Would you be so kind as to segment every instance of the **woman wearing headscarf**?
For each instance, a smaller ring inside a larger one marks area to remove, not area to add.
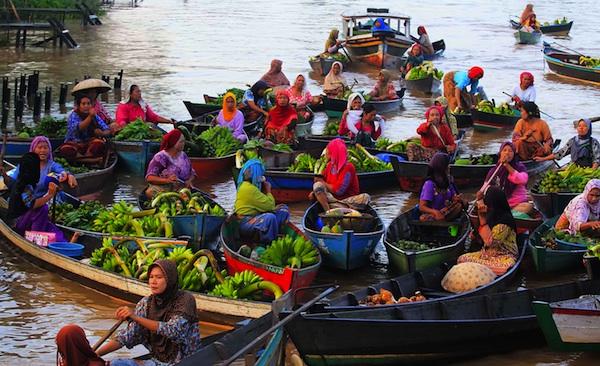
[[[419,44],[415,43],[408,51],[408,55],[406,61],[400,70],[404,77],[412,68],[419,66],[424,63],[424,58],[422,48]]]
[[[583,167],[591,167],[597,170],[600,166],[600,142],[592,136],[592,122],[588,119],[580,119],[577,123],[576,129],[578,133],[577,136],[573,137],[559,150],[557,152],[544,157],[533,157],[533,160],[540,161],[556,159],[558,160],[563,159],[566,155],[570,154],[571,158],[571,162]]]
[[[378,75],[378,80],[373,89],[369,94],[371,96],[371,100],[376,101],[394,100],[399,98],[397,94],[394,86],[390,79],[391,79],[391,73],[387,70],[381,70]]]
[[[600,179],[591,179],[586,185],[583,193],[577,196],[571,200],[555,224],[556,230],[564,230],[573,235],[582,234],[596,236],[600,235]]]
[[[416,131],[421,137],[421,144],[411,143],[407,144],[407,156],[410,161],[429,161],[437,151],[452,153],[457,148],[451,131],[447,124],[442,124],[441,121],[443,111],[442,107],[432,106],[425,113],[426,121],[419,126]]]
[[[53,157],[50,140],[44,136],[36,136],[32,141],[30,145],[29,151],[37,154],[39,161],[39,173],[37,185],[34,185],[34,194],[36,198],[45,195],[48,189],[48,185],[46,181],[46,177],[53,176],[57,178],[60,183],[66,182],[71,188],[75,188],[77,185],[77,181],[75,177],[64,169],[61,165],[53,160]],[[17,165],[17,167],[6,174],[12,180],[18,180],[21,169],[20,165]],[[57,198],[60,200],[61,196],[60,192]]]
[[[385,21],[383,17],[380,17],[375,20],[371,29],[372,33],[393,33],[394,31]]]
[[[293,85],[287,89],[288,94],[290,103],[295,106],[296,111],[306,120],[310,118],[312,113],[307,109],[308,106],[318,104],[318,98],[313,98],[313,97],[306,87],[305,78],[302,74],[298,74],[296,78]]]
[[[479,87],[479,81],[484,75],[484,70],[478,66],[473,66],[467,71],[452,71],[445,74],[443,78],[443,96],[447,98],[449,107],[451,112],[456,113],[458,107],[468,112],[475,103],[475,94],[478,93],[482,99],[486,99],[485,94],[482,87]]]
[[[426,179],[420,194],[419,207],[421,221],[450,221],[457,217],[464,208],[462,199],[455,186],[452,179],[449,175],[449,156],[444,153],[436,153],[428,164],[428,170]]]
[[[295,126],[297,122],[298,115],[294,107],[289,102],[289,95],[287,90],[279,90],[276,95],[276,106],[270,110],[265,125],[264,134],[265,138],[275,143],[292,143],[295,138]]]
[[[129,97],[127,102],[121,102],[117,108],[115,121],[118,129],[122,129],[125,125],[134,121],[138,118],[146,122],[150,122],[155,124],[160,123],[173,123],[173,120],[161,116],[155,113],[151,107],[142,98],[142,93],[140,87],[134,84],[129,87]]]
[[[59,154],[68,160],[76,160],[82,158],[103,158],[106,152],[105,138],[111,135],[111,131],[109,127],[97,114],[95,110],[91,105],[90,97],[82,96],[75,100],[75,108],[68,117],[67,128],[67,133],[64,143],[59,148]]]
[[[309,196],[311,200],[316,199],[325,211],[330,210],[330,204],[340,204],[344,207],[349,206],[352,208],[363,208],[370,203],[370,196],[365,193],[361,194],[358,179],[354,165],[348,159],[347,149],[343,140],[337,138],[328,143],[326,150],[326,155],[328,162],[321,176],[315,177],[312,191]]]
[[[148,271],[149,277],[148,282],[151,295],[142,298],[133,310],[126,306],[119,307],[116,311],[115,317],[120,320],[128,320],[128,326],[119,332],[115,340],[111,340],[97,351],[99,357],[119,349],[124,346],[130,349],[137,345],[144,345],[150,352],[152,359],[144,361],[143,365],[153,366],[164,365],[173,365],[198,351],[201,345],[196,304],[195,299],[191,293],[178,289],[178,273],[175,261],[162,259],[155,262],[150,266]],[[136,361],[129,359],[117,359],[110,362],[110,366],[123,366],[140,365]]]
[[[146,174],[146,180],[148,187],[145,192],[147,197],[151,198],[158,193],[166,191],[172,191],[183,184],[190,187],[194,178],[195,174],[190,161],[187,155],[184,151],[185,141],[185,136],[177,129],[175,129],[164,135],[160,145],[160,151],[154,155],[148,166]]]
[[[550,155],[552,151],[553,138],[548,125],[540,116],[539,108],[534,102],[524,102],[520,109],[521,113],[521,117],[516,124],[513,133],[512,141],[521,160],[530,160],[536,157],[544,157]]]
[[[422,48],[424,54],[426,55],[430,55],[434,54],[435,51],[431,41],[426,30],[424,26],[418,26],[417,31],[419,38],[417,42]]]
[[[365,103],[364,97],[359,93],[352,93],[349,97],[347,103],[347,109],[343,112],[338,129],[338,134],[341,136],[355,136],[358,132],[356,125],[359,124],[363,113],[363,106]]]
[[[20,163],[20,173],[11,189],[7,216],[10,221],[14,220],[15,231],[21,235],[24,235],[26,231],[50,232],[55,234],[55,241],[61,242],[65,240],[65,236],[55,225],[50,222],[48,215],[49,211],[47,203],[53,199],[58,191],[58,180],[53,177],[44,177],[44,182],[45,186],[43,195],[36,195],[34,188],[40,179],[40,158],[35,152],[28,152],[22,156]]]
[[[269,102],[265,94],[269,87],[266,82],[259,80],[249,89],[245,91],[242,100],[242,111],[245,117],[245,120],[251,121],[255,121],[262,115],[267,118],[270,107]]]
[[[58,366],[77,366],[81,365],[92,366],[109,366],[109,362],[104,360],[95,353],[91,347],[83,329],[75,324],[69,324],[62,327],[56,335],[55,340],[57,347],[57,352]]]
[[[238,176],[237,185],[237,193],[234,207],[235,213],[240,219],[240,233],[250,238],[255,239],[263,243],[267,244],[276,238],[280,231],[282,226],[289,220],[289,208],[285,205],[276,205],[275,200],[271,192],[271,187],[270,183],[266,181],[264,176],[265,170],[261,161],[257,159],[249,159],[242,167]]]
[[[262,76],[260,80],[264,81],[269,87],[274,88],[282,86],[287,86],[291,85],[288,79],[282,71],[282,66],[283,62],[277,59],[273,59],[271,62],[270,70]]]
[[[458,135],[458,129],[456,117],[450,111],[448,107],[448,103],[447,99],[443,96],[438,96],[434,102],[434,106],[440,107],[443,111],[442,116],[442,123],[446,123],[450,128],[455,139]]]
[[[324,80],[323,91],[329,98],[336,98],[340,99],[343,97],[346,86],[347,88],[347,83],[345,78],[342,74],[343,70],[343,66],[341,62],[337,61],[333,63],[333,64],[329,72],[326,76]]]
[[[338,28],[333,28],[330,32],[325,44],[324,53],[333,54],[338,53],[339,49],[345,44],[345,42],[338,40],[339,32]]]
[[[528,214],[532,213],[533,207],[527,191],[528,175],[525,165],[520,162],[514,146],[511,142],[504,142],[500,147],[498,155],[498,162],[488,173],[485,179],[485,186],[489,185],[499,187],[506,195],[509,205],[512,210]],[[478,193],[482,199],[483,192],[480,190]]]
[[[463,254],[458,258],[457,263],[473,262],[487,266],[498,276],[503,274],[516,263],[518,252],[516,233],[516,224],[513,217],[505,195],[501,188],[497,187],[489,187],[485,193],[483,201],[478,201],[478,213],[480,226],[478,230],[479,234],[483,240],[483,247],[480,251]]]
[[[526,25],[526,24],[532,14],[536,15],[535,14],[533,10],[533,4],[527,4],[520,17],[520,22],[522,25]]]
[[[519,85],[515,86],[512,93],[512,100],[518,105],[523,102],[535,102],[536,96],[536,90],[534,86],[534,76],[529,72],[522,72],[520,75],[520,81]]]
[[[237,109],[237,103],[235,95],[231,92],[227,92],[224,97],[223,100],[222,108],[216,118],[216,122],[219,126],[226,127],[232,131],[233,136],[241,142],[244,143],[248,140],[248,138],[244,130],[244,121],[245,121],[243,113]]]
[[[358,132],[355,136],[350,132],[350,137],[354,139],[355,142],[365,147],[375,147],[375,142],[382,134],[384,123],[384,119],[377,114],[375,107],[371,104],[368,104],[364,106],[360,121],[355,126]]]

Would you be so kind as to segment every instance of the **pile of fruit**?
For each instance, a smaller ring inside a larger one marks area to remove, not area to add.
[[[306,153],[301,153],[297,155],[294,161],[287,170],[289,172],[306,172],[316,174],[322,174],[327,164],[326,158],[322,155],[319,159],[313,158],[310,154]]]
[[[348,159],[355,167],[357,172],[372,172],[392,170],[391,163],[386,163],[371,154],[363,147],[359,144],[357,144],[353,147],[348,148]]]
[[[344,230],[342,226],[341,225],[340,221],[337,221],[333,226],[325,225],[321,228],[321,232],[324,233],[330,233],[339,234],[343,233]]]
[[[583,56],[580,56],[579,60],[579,64],[590,68],[600,68],[600,58],[595,58]]]
[[[263,290],[268,290],[277,298],[282,295],[282,291],[276,284],[266,281],[251,271],[244,271],[228,277],[226,270],[219,271],[218,264],[212,253],[208,250],[203,249],[195,253],[190,249],[180,246],[172,242],[162,242],[124,239],[115,243],[112,238],[108,237],[103,239],[102,247],[94,251],[90,259],[90,264],[102,268],[107,271],[113,272],[144,281],[148,279],[148,269],[151,264],[160,259],[168,259],[174,261],[177,265],[179,287],[183,289],[198,292],[206,292],[212,295],[226,297],[234,299],[239,298],[253,299],[262,296]]]
[[[54,157],[54,161],[58,163],[68,172],[72,174],[80,174],[89,172],[91,169],[84,165],[72,165],[65,159],[61,157]]]
[[[515,111],[511,108],[507,102],[503,102],[499,107],[495,107],[494,102],[487,100],[481,100],[477,105],[477,110],[482,112],[496,114],[511,116],[515,116]]]
[[[344,100],[348,100],[348,99],[352,93],[356,92],[351,89],[353,88],[345,87],[343,97]],[[365,101],[366,102],[370,101],[371,97],[372,96],[368,93],[370,92],[359,91],[358,93],[360,93],[363,97]]]
[[[30,127],[24,126],[20,131],[17,136],[19,138],[31,138],[37,136],[45,136],[49,138],[64,138],[67,132],[67,123],[66,119],[56,119],[51,116],[46,116],[41,118],[39,122],[36,123],[34,127]]]
[[[558,18],[553,21],[553,24],[556,25],[563,24],[567,24],[569,22],[567,18],[565,17],[561,18],[563,19],[558,19]],[[543,24],[544,26],[548,26],[551,24],[548,22],[544,22]]]
[[[85,201],[76,209],[70,203],[65,203],[57,204],[55,208],[55,221],[65,226],[78,228],[85,230],[92,230],[93,222],[101,211],[105,210],[104,205],[98,201],[93,200],[91,201]]]
[[[115,137],[115,140],[120,141],[139,141],[143,140],[160,141],[162,137],[162,133],[160,130],[152,128],[146,123],[139,118],[133,122],[126,125],[123,129],[119,131]]]
[[[169,216],[204,214],[215,216],[226,216],[226,212],[219,204],[210,202],[199,192],[192,193],[190,189],[184,188],[177,192],[164,192],[157,195],[151,202],[150,207],[157,208],[159,213]]]
[[[161,213],[155,214],[155,209],[134,212],[134,206],[123,201],[114,204],[112,208],[101,210],[93,222],[91,229],[93,231],[114,235],[131,236],[156,237],[166,237],[168,238],[173,236],[173,230],[172,225],[167,216]]]
[[[454,164],[457,165],[494,165],[495,163],[496,155],[488,154],[484,154],[480,156],[472,156],[468,158],[460,158],[455,160]]]
[[[328,120],[325,126],[323,131],[323,135],[328,136],[337,136],[339,128],[340,122],[339,120],[332,119],[334,120]]]
[[[385,150],[394,153],[406,153],[406,148],[409,143],[414,143],[420,145],[421,143],[420,138],[409,139],[397,142],[394,142],[389,139],[384,137],[380,137],[375,144],[375,148],[381,150]]]
[[[398,240],[392,244],[403,251],[413,251],[417,252],[419,251],[423,251],[439,247],[440,246],[432,243],[426,243],[418,242],[407,240]]]
[[[370,295],[364,299],[360,301],[360,305],[372,306],[383,305],[388,305],[402,303],[416,302],[428,300],[421,293],[420,291],[416,291],[414,296],[410,297],[400,297],[397,301],[394,297],[392,293],[388,290],[381,288],[378,294]]]
[[[429,61],[424,61],[421,65],[411,68],[405,78],[407,80],[417,80],[424,79],[432,75],[435,79],[441,80],[444,74],[443,71],[433,67],[433,63]]]
[[[596,179],[600,178],[600,169],[586,168],[578,166],[574,164],[569,164],[568,168],[555,171],[547,171],[534,191],[541,193],[551,193],[562,192],[579,193],[583,192],[585,186],[590,179]]]
[[[211,100],[208,104],[217,105],[222,106],[223,102],[224,95],[230,92],[234,94],[236,99],[237,103],[240,103],[242,101],[245,91],[245,90],[237,88],[230,88],[232,89],[227,89],[225,93],[221,94],[218,94],[217,98],[215,100]]]
[[[569,243],[582,244],[586,245],[590,251],[594,251],[600,253],[600,239],[597,239],[581,235],[582,234],[572,235],[565,231],[559,231],[554,228],[551,228],[542,236],[541,241],[544,246],[550,249],[557,249],[556,239]]]
[[[285,235],[274,240],[263,250],[256,251],[259,255],[257,260],[263,263],[280,267],[288,267],[294,269],[298,269],[310,266],[316,264],[319,259],[318,250],[313,246],[312,242],[299,235],[294,237],[290,235]],[[250,257],[247,246],[242,246],[240,249],[240,254]]]
[[[176,127],[182,132],[186,140],[185,146],[184,150],[189,157],[221,157],[235,153],[242,145],[240,141],[235,138],[230,130],[226,127],[217,126],[209,128],[198,135],[191,133],[185,126],[180,126]]]

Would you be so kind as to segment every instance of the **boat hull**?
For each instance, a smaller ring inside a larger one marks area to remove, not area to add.
[[[360,36],[356,38],[351,38],[347,40],[346,46],[352,58],[366,63],[379,68],[394,69],[398,69],[401,65],[401,57],[408,49],[413,44],[410,41],[391,37],[364,37]]]
[[[583,270],[582,263],[582,259],[587,250],[584,248],[577,248],[572,246],[564,245],[557,241],[558,248],[554,249],[547,248],[541,241],[541,237],[549,230],[553,227],[558,217],[554,218],[545,222],[533,232],[528,239],[528,249],[532,257],[537,272],[553,272],[573,269],[579,267]]]
[[[461,129],[466,128],[472,127],[473,125],[473,120],[471,114],[453,114],[457,122],[457,128]]]
[[[106,168],[79,174],[75,174],[78,183],[77,187],[73,189],[66,185],[63,189],[65,192],[75,196],[85,196],[102,191],[107,184],[114,178],[113,176],[114,170],[118,163],[118,156],[115,155],[109,159],[110,163]]]
[[[536,44],[540,41],[542,34],[541,32],[528,32],[519,30],[514,33],[514,35],[517,43],[520,44]]]
[[[235,153],[221,157],[207,158],[194,158],[196,157],[189,158],[191,162],[192,168],[196,173],[196,179],[201,180],[208,180],[220,176],[226,175],[235,164]]]
[[[312,205],[306,212],[303,218],[303,226],[307,235],[319,250],[323,259],[323,265],[327,267],[347,271],[359,268],[365,266],[369,263],[371,254],[383,234],[383,224],[377,215],[376,231],[365,233],[360,233],[349,230],[339,234],[333,233],[325,233],[315,230],[316,215],[322,211],[318,202]],[[372,208],[369,212],[377,214]]]
[[[144,176],[145,174],[147,165],[152,158],[159,150],[160,143],[152,141],[145,140],[143,141],[114,141],[115,150],[119,158],[119,166],[132,173],[138,176]]]
[[[441,81],[437,79],[431,75],[423,79],[411,80],[405,79],[406,88],[412,92],[416,92],[426,94],[432,94],[440,91]]]
[[[542,33],[546,35],[559,36],[567,36],[569,33],[572,27],[573,23],[573,21],[571,21],[565,24],[553,24],[545,26],[545,25],[540,26],[540,29]]]
[[[477,130],[482,131],[492,131],[506,129],[512,129],[520,118],[519,116],[509,116],[497,114],[478,111],[477,109],[472,109],[471,114],[473,123],[473,127]]]
[[[192,118],[196,118],[211,112],[218,112],[221,108],[221,106],[212,104],[199,103],[195,103],[188,101],[183,101],[183,102],[191,117]]]
[[[534,188],[531,192],[532,197],[535,205],[546,218],[550,218],[560,214],[564,212],[564,210],[570,201],[578,195],[578,193],[537,193]]]
[[[566,53],[555,49],[551,47],[546,43],[544,43],[544,58],[550,69],[557,74],[570,78],[587,81],[595,83],[600,83],[600,69],[593,69],[579,65],[579,59],[580,55]]]

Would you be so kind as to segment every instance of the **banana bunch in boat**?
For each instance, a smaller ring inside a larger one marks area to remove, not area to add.
[[[486,100],[481,100],[477,105],[477,110],[483,112],[487,113],[505,115],[510,116],[514,116],[515,112],[509,105],[506,101],[499,105],[501,106],[496,107],[492,101]]]
[[[560,192],[579,193],[583,192],[585,186],[590,179],[600,179],[600,169],[588,168],[578,166],[575,164],[569,164],[567,167],[556,171],[547,171],[538,185],[534,189],[535,192],[544,193],[553,193]]]
[[[579,60],[579,64],[590,68],[600,68],[600,58],[595,58],[584,56],[580,56]]]
[[[434,67],[432,62],[428,61],[424,61],[421,65],[413,67],[411,69],[406,76],[406,80],[417,80],[424,79],[432,75],[435,79],[441,80],[445,72]]]
[[[134,211],[133,206],[123,201],[121,201],[114,204],[112,208],[100,211],[94,220],[91,229],[98,232],[126,236],[163,237],[172,237],[173,234],[172,225],[164,214],[155,214],[155,210]]]
[[[307,153],[301,153],[296,156],[294,161],[287,170],[289,172],[304,172],[316,174],[322,174],[327,164],[326,158],[323,156],[319,157],[319,159],[315,158]]]
[[[259,256],[258,260],[263,263],[280,267],[289,267],[293,269],[297,269],[307,267],[316,264],[319,258],[317,249],[313,246],[312,242],[299,235],[294,238],[288,234],[272,241]]]
[[[184,188],[177,192],[164,192],[157,195],[151,202],[150,207],[158,209],[158,212],[166,216],[205,214],[215,216],[226,216],[226,212],[219,204],[210,202],[199,192],[193,192],[188,188]]]
[[[208,293],[211,295],[233,299],[257,299],[262,298],[262,294],[265,290],[273,294],[276,299],[282,296],[283,292],[279,286],[272,282],[263,280],[261,277],[252,271],[248,270],[244,270],[228,277],[221,283],[215,286],[213,290]]]
[[[354,144],[356,146],[348,148],[348,160],[354,165],[357,172],[372,172],[392,170],[391,163],[386,163],[378,158],[369,153],[363,146],[359,144]]]
[[[127,124],[123,129],[119,131],[115,137],[115,140],[119,141],[123,140],[130,141],[135,141],[146,140],[159,141],[162,137],[162,133],[159,129],[152,128],[145,122],[138,117],[134,122]]]
[[[411,143],[421,144],[420,138],[403,140],[403,141],[394,142],[388,138],[380,137],[375,143],[375,148],[381,150],[385,150],[394,153],[405,153],[408,144]]]

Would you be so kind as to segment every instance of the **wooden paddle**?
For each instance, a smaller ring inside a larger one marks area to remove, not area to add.
[[[575,50],[569,48],[563,45],[556,42],[552,42],[552,44],[554,44],[567,50],[576,53],[578,55],[582,56],[587,57],[587,56]]]
[[[110,329],[107,333],[96,342],[92,348],[94,352],[115,332],[124,321],[125,320],[118,320]]]
[[[218,365],[226,366],[231,364],[247,352],[252,349],[267,336],[271,335],[274,331],[288,323],[300,314],[308,309],[320,300],[338,289],[340,285],[332,285],[320,294],[306,303],[291,313],[285,318],[279,321],[266,331],[257,337],[229,358]]]
[[[346,49],[345,46],[341,46],[340,48],[344,53],[348,59],[350,61],[348,62],[353,62],[353,61]]]
[[[540,110],[540,114],[542,114],[546,116],[551,119],[555,119],[555,118],[548,114]],[[510,94],[503,91],[502,93],[512,98],[513,96]]]

